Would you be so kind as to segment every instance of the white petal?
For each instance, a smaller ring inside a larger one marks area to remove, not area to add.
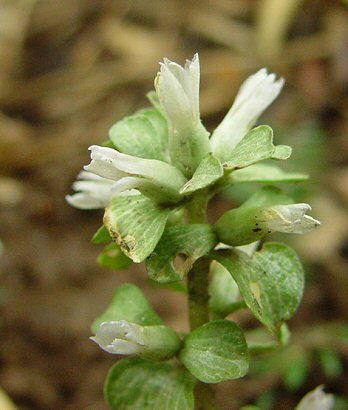
[[[246,245],[238,246],[236,248],[242,251],[247,254],[247,255],[251,257],[257,250],[260,244],[260,241],[256,241]]]
[[[294,222],[299,219],[303,218],[306,212],[311,210],[311,208],[309,204],[301,203],[298,204],[282,205],[273,206],[272,208],[278,211],[283,217],[285,219],[289,221]]]
[[[119,325],[123,332],[125,340],[132,341],[140,345],[145,345],[143,333],[143,327],[134,323],[131,323],[124,320],[119,320]]]
[[[67,195],[65,198],[68,203],[72,206],[79,209],[96,209],[105,208],[108,204],[108,202],[106,202],[101,199],[99,199],[95,198],[88,194],[84,193],[78,193],[71,195]]]
[[[185,65],[185,69],[188,74],[189,78],[190,78],[189,85],[186,89],[186,93],[191,97],[189,98],[193,108],[193,113],[197,115],[197,119],[199,119],[199,96],[200,74],[200,66],[198,53],[196,53],[191,61],[187,60]]]
[[[277,232],[301,234],[311,231],[321,224],[320,222],[305,214],[306,211],[311,210],[311,207],[307,204],[292,204],[290,205],[285,205],[275,206],[266,210],[265,214],[266,216],[266,222],[267,228],[273,232]]]
[[[77,179],[82,180],[100,181],[104,181],[105,179],[105,178],[90,172],[88,172],[84,170],[83,170],[77,175]]]
[[[132,177],[126,177],[121,179],[114,184],[112,188],[112,192],[117,193],[121,193],[125,191],[134,189],[141,186],[143,182],[147,182],[144,178]]]
[[[113,354],[133,354],[140,353],[143,349],[144,343],[142,326],[122,320],[118,321],[102,322],[95,336],[90,338],[93,341],[99,345],[104,350]]]
[[[316,228],[320,225],[320,222],[309,216],[305,215],[302,220],[298,220],[296,221],[287,229],[284,232],[288,233],[303,234],[311,231]]]
[[[74,191],[81,191],[71,195],[66,195],[66,201],[71,205],[80,209],[94,209],[105,208],[109,203],[113,195],[111,189],[114,183],[113,181],[85,171],[81,171],[78,176],[78,180],[73,183],[73,187]]]
[[[83,168],[90,173],[94,173],[95,175],[115,181],[116,181],[127,175],[126,173],[121,171],[117,168],[116,168],[115,164],[107,162],[102,159],[93,159],[90,164],[89,164]]]
[[[295,410],[331,410],[334,405],[334,399],[331,394],[327,394],[323,391],[323,387],[319,386],[314,390],[307,394],[301,401],[298,405]]]
[[[168,66],[162,65],[159,79],[156,84],[156,89],[161,106],[167,115],[173,127],[178,130],[189,130],[194,122],[194,117],[191,104],[189,98],[184,89],[182,84],[179,80],[173,73]]]
[[[141,350],[139,346],[131,342],[121,339],[116,339],[110,344],[105,345],[99,342],[99,340],[95,337],[90,337],[90,339],[99,345],[101,349],[109,353],[114,354],[136,354],[141,352]]]
[[[102,322],[99,326],[99,328],[95,336],[92,340],[96,341],[98,344],[107,345],[111,344],[116,338],[123,338],[124,334],[124,331],[121,326],[121,321],[111,321],[107,322]]]
[[[106,195],[106,198],[109,197],[111,188],[114,184],[114,182],[105,179],[102,181],[80,180],[74,182],[72,186],[75,192],[76,191],[83,191],[87,192],[91,194],[95,194],[95,196],[102,196]]]
[[[275,82],[275,74],[267,74],[267,69],[262,69],[248,78],[241,86],[234,103],[228,113],[212,135],[211,140],[213,151],[218,158],[222,161],[226,161],[235,147],[252,127],[263,112],[274,100],[279,94],[285,81],[281,78]]]
[[[192,61],[186,60],[185,68],[165,58],[163,63],[160,63],[161,69],[156,79],[155,84],[156,91],[158,95],[160,103],[170,120],[174,128],[180,132],[188,132],[196,126],[199,121],[199,93],[200,71],[198,54],[195,54]]]
[[[171,165],[158,160],[146,159],[136,157],[121,153],[114,149],[106,147],[102,147],[94,145],[90,147],[92,162],[85,169],[91,170],[93,160],[99,160],[119,170],[131,175],[140,176],[148,179],[157,184],[166,186],[172,189],[179,190],[180,188],[187,180],[180,171]]]

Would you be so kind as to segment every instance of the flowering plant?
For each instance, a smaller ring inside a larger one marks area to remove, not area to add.
[[[66,199],[70,204],[81,209],[105,208],[103,225],[93,237],[93,242],[107,244],[99,260],[108,267],[121,268],[144,261],[151,280],[164,284],[178,283],[186,279],[191,333],[180,335],[166,325],[152,308],[139,288],[128,283],[117,289],[108,308],[92,325],[93,341],[110,354],[125,354],[131,357],[117,362],[111,370],[105,383],[105,396],[112,409],[144,409],[191,410],[195,408],[214,409],[211,384],[242,377],[247,373],[252,347],[241,328],[226,317],[238,308],[247,307],[280,343],[287,343],[288,333],[285,323],[295,312],[303,294],[304,276],[300,262],[294,251],[283,243],[261,242],[267,235],[276,232],[301,234],[314,229],[320,223],[305,213],[311,210],[309,204],[295,203],[278,188],[271,185],[280,182],[302,182],[308,177],[299,173],[286,173],[273,164],[260,162],[266,160],[286,160],[291,154],[291,147],[273,144],[273,130],[266,124],[253,128],[258,118],[280,93],[284,82],[263,69],[245,80],[228,114],[211,135],[201,123],[199,105],[200,66],[197,54],[183,67],[165,58],[155,81],[156,92],[148,94],[153,107],[141,110],[113,125],[103,146],[90,146],[91,161],[79,175],[73,186],[75,193]],[[241,182],[260,182],[266,184],[238,208],[227,211],[212,225],[205,220],[208,201],[222,188]]]

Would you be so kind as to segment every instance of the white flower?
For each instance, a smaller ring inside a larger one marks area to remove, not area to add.
[[[105,208],[110,202],[112,195],[112,186],[114,185],[114,181],[85,171],[81,171],[78,176],[78,180],[73,184],[73,188],[76,192],[75,194],[66,196],[66,199],[69,204],[77,208],[84,209],[92,209]]]
[[[279,94],[284,84],[284,79],[276,80],[275,74],[268,74],[266,69],[263,68],[250,77],[243,83],[231,108],[223,120],[213,133],[210,141],[214,154],[223,162],[228,160],[233,150],[255,123],[264,110],[270,105]]]
[[[270,208],[266,209],[265,213],[266,219],[265,223],[270,231],[275,232],[302,234],[310,231],[320,225],[320,222],[307,215],[306,212],[311,210],[310,205],[303,203],[297,203],[299,204],[281,205],[277,205]]]
[[[133,323],[130,323],[124,320],[117,321],[113,321],[101,323],[96,335],[89,338],[96,343],[104,350],[112,354],[140,354],[144,349],[145,343],[143,333],[143,327]]]
[[[199,104],[199,92],[200,70],[198,54],[195,54],[192,61],[186,60],[185,68],[165,58],[163,63],[160,63],[161,69],[155,80],[155,87],[161,106],[170,120],[174,128],[179,132],[184,133],[193,128],[200,121]]]
[[[91,163],[84,167],[85,171],[81,172],[78,177],[81,181],[76,181],[73,185],[73,189],[78,193],[65,197],[69,204],[78,208],[87,209],[105,208],[113,197],[117,195],[128,194],[132,195],[141,192],[154,196],[158,199],[163,199],[169,201],[175,201],[181,197],[179,190],[187,181],[183,174],[177,169],[171,165],[158,160],[153,160],[135,157],[121,153],[114,149],[94,145],[88,148],[91,152]]]
[[[155,80],[155,86],[159,101],[162,108],[169,120],[169,148],[170,154],[173,164],[179,168],[187,177],[191,177],[205,155],[211,151],[209,139],[209,134],[201,123],[199,108],[199,93],[200,71],[198,54],[195,54],[192,61],[186,60],[185,68],[167,59],[161,64],[161,68]]]
[[[316,389],[308,393],[300,402],[294,410],[331,410],[334,405],[334,397],[330,394],[326,394],[323,390],[323,386],[318,386]]]
[[[91,163],[83,168],[87,171],[92,172],[100,176],[118,181],[125,176],[131,176],[138,178],[138,182],[143,178],[155,185],[162,186],[171,190],[178,191],[187,180],[178,169],[167,163],[159,160],[141,158],[121,153],[115,149],[93,145],[89,149],[91,152]]]
[[[95,336],[89,338],[96,343],[104,350],[112,354],[139,355],[147,358],[156,359],[162,359],[172,357],[179,349],[182,342],[174,330],[164,325],[147,326],[143,326],[123,320],[104,322],[100,324]]]

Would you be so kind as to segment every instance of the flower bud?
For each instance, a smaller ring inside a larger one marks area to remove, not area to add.
[[[209,134],[201,123],[200,119],[199,104],[199,93],[200,71],[198,55],[197,53],[191,61],[186,61],[185,68],[165,58],[161,65],[161,69],[155,80],[155,86],[161,107],[168,118],[170,123],[169,144],[170,153],[173,164],[179,168],[187,177],[191,177],[204,156],[210,151]]]
[[[294,410],[331,410],[334,405],[334,400],[332,394],[326,394],[323,390],[323,386],[318,386],[316,389],[308,393],[301,401]]]
[[[263,112],[274,100],[279,94],[283,86],[284,82],[282,78],[276,81],[275,74],[268,74],[267,70],[263,68],[249,78],[243,83],[231,108],[223,120],[213,133],[211,139],[211,144],[213,149],[213,153],[223,162],[228,161],[234,149],[247,133],[254,125],[259,117]]]
[[[320,222],[305,214],[312,208],[307,204],[299,203],[301,204],[277,205],[270,207],[260,207],[256,208],[242,207],[228,211],[216,222],[216,231],[220,241],[229,245],[234,246],[244,245],[258,240],[268,234],[276,232],[302,234],[310,231],[320,225]]]
[[[105,351],[112,354],[129,355],[137,355],[153,359],[164,359],[173,356],[179,349],[181,341],[175,331],[168,327],[163,325],[153,326],[143,326],[123,320],[101,323],[95,336],[90,338],[101,347]]]

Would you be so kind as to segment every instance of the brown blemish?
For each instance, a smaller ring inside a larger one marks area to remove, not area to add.
[[[103,220],[104,224],[107,228],[111,237],[121,248],[126,255],[134,261],[137,261],[137,257],[134,250],[136,246],[136,238],[129,234],[124,237],[122,237],[118,231],[117,223],[112,223],[108,210],[106,209]]]
[[[255,282],[251,282],[249,286],[252,293],[259,306],[261,307],[261,296],[260,289],[259,285]]]

